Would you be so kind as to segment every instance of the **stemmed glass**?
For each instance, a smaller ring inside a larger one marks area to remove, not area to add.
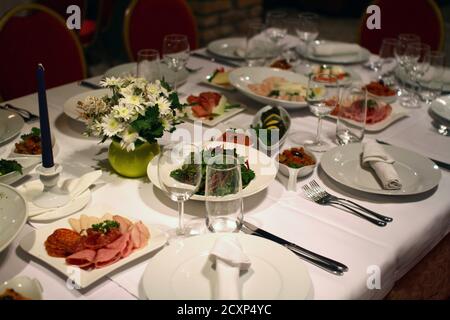
[[[202,180],[202,163],[201,159],[202,155],[200,148],[193,144],[179,142],[164,147],[162,152],[159,157],[158,162],[158,172],[159,180],[162,190],[174,201],[178,202],[178,212],[179,218],[178,223],[178,227],[175,231],[174,237],[179,236],[185,236],[190,234],[190,230],[184,225],[184,202],[187,200],[198,190]]]
[[[405,67],[406,58],[405,54],[408,43],[420,43],[420,36],[413,34],[406,33],[398,35],[398,42],[394,50],[394,55],[400,72],[404,74],[406,72]],[[408,95],[408,94],[404,81],[400,81],[399,95],[402,96]]]
[[[319,33],[319,27],[318,29],[319,21],[319,16],[313,13],[305,12],[298,15],[299,18],[298,25],[296,32],[301,41],[305,44],[304,54],[302,55],[307,56],[310,48],[310,44],[318,37]]]
[[[172,86],[176,92],[177,86],[178,74],[186,65],[189,58],[189,54],[190,48],[188,39],[186,35],[178,34],[171,34],[165,36],[163,42],[163,47],[162,51],[164,60],[170,70],[174,71],[174,75],[175,74]]]
[[[145,79],[150,82],[153,82],[160,79],[160,63],[159,52],[154,49],[140,49],[137,54],[137,76]]]
[[[430,46],[422,43],[411,43],[407,45],[405,53],[405,57],[406,57],[404,65],[405,70],[413,85],[413,89],[420,87],[418,80],[423,76],[430,66],[429,59]],[[414,107],[420,107],[420,100],[418,94],[414,91],[404,96],[402,96],[401,101],[402,106],[413,108]]]
[[[385,76],[386,73],[383,72],[383,66],[391,64],[395,61],[395,50],[399,44],[399,40],[395,38],[385,38],[382,42],[379,52],[379,58],[373,65],[374,70],[377,74],[377,78],[382,80],[389,85],[389,84],[393,84],[394,80],[390,77]],[[390,73],[391,69],[388,73]]]
[[[287,14],[285,11],[274,10],[276,11],[269,11],[266,15],[266,28],[265,32],[267,36],[274,45],[275,46],[276,54],[277,55],[279,54],[280,50],[279,44],[281,40],[283,40],[287,34],[287,26],[286,22]]]
[[[441,78],[444,72],[444,66],[445,54],[440,51],[432,51],[428,53],[429,67],[422,77],[419,82],[421,89],[419,95],[422,100],[429,104],[441,94],[443,86],[442,78]]]
[[[213,232],[236,232],[240,230],[243,220],[243,200],[240,194],[242,190],[241,168],[241,164],[239,159],[232,155],[220,154],[210,158],[207,162],[205,184],[205,189],[207,216],[206,224],[209,230]]]

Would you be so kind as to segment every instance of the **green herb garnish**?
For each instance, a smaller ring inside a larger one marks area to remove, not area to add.
[[[0,159],[0,176],[13,172],[19,172],[21,175],[22,173],[22,165],[17,162],[18,161],[12,160]]]
[[[269,93],[268,97],[277,96],[281,95],[280,94],[280,91],[278,90],[273,90]]]
[[[227,110],[237,108],[239,108],[241,105],[237,103],[235,104],[230,104],[225,106],[226,111]]]
[[[40,138],[41,134],[41,132],[40,128],[34,127],[33,126],[30,133],[21,135],[21,139],[24,140],[25,140],[31,137],[35,137]]]
[[[110,229],[115,228],[119,228],[120,224],[116,221],[112,220],[106,220],[97,224],[93,224],[92,227],[95,231],[98,231],[102,233],[107,233]]]

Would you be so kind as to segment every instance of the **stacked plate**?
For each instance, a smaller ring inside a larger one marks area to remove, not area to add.
[[[355,44],[351,44],[340,42],[321,40],[315,40],[306,52],[305,48],[297,47],[296,49],[300,54],[310,60],[323,63],[338,64],[353,64],[365,62],[370,58],[370,51]],[[320,47],[325,48],[326,46],[326,50],[320,50]]]
[[[431,105],[429,111],[432,118],[441,125],[450,128],[450,95],[446,96],[443,96],[434,100]]]

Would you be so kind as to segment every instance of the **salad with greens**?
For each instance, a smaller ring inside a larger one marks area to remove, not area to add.
[[[12,172],[19,172],[21,175],[22,173],[22,165],[18,163],[18,162],[14,160],[0,159],[0,176],[2,176]]]
[[[198,195],[205,195],[205,187],[206,167],[209,159],[219,155],[230,156],[234,156],[240,162],[241,170],[242,188],[245,188],[255,177],[254,171],[250,168],[247,160],[237,154],[236,149],[225,149],[219,145],[218,147],[202,151],[202,178],[199,189],[196,193]],[[191,154],[191,161],[187,161],[187,163],[182,165],[182,167],[171,172],[170,176],[176,180],[185,183],[190,183],[195,180],[195,176],[197,173],[196,166],[192,164],[194,158],[194,154]],[[225,185],[221,185],[221,190],[222,196],[231,193],[227,190],[230,189]],[[225,167],[228,164],[224,164]]]

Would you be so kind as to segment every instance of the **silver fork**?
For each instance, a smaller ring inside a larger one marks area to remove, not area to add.
[[[336,205],[344,208],[350,211],[357,216],[374,224],[380,227],[386,226],[387,222],[370,217],[365,215],[359,211],[352,207],[338,200],[332,198],[331,195],[327,194],[324,195],[322,192],[318,192],[316,188],[310,187],[309,185],[305,184],[302,188],[306,196],[311,200],[321,205]]]
[[[25,109],[16,107],[10,104],[7,104],[0,106],[0,109],[7,110],[13,110],[23,118],[25,122],[33,122],[37,120],[39,120],[39,116],[36,115],[32,113]]]

